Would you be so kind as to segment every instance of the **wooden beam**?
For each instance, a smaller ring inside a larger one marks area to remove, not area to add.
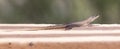
[[[74,28],[71,30],[29,30],[31,29],[43,27],[49,26],[53,26],[56,24],[43,24],[45,25],[41,24],[0,24],[0,49],[12,49],[10,48],[15,49],[115,49],[119,48],[120,42],[120,25],[118,24],[93,24],[93,26],[83,27],[78,27]]]

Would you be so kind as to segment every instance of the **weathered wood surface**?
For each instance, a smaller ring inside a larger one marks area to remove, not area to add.
[[[25,31],[26,30],[27,31],[27,30],[33,30],[34,31],[35,30],[36,31],[36,30],[41,30],[41,28],[48,27],[48,26],[55,26],[55,24],[0,24],[0,30],[14,30],[14,31],[17,31],[17,30],[24,30]],[[75,27],[75,28],[73,28],[72,30],[119,30],[120,29],[120,24],[92,24],[91,26]],[[53,29],[53,30],[64,30],[64,29]],[[35,29],[37,29],[35,30]]]
[[[40,28],[48,26],[54,26],[54,24],[48,24],[50,25],[42,24],[0,24],[0,49],[119,49],[120,43],[120,25],[118,24],[93,24],[92,26],[78,27],[74,28],[71,30],[58,29],[56,30],[57,29],[49,30],[41,30],[39,29],[35,30],[36,28]]]

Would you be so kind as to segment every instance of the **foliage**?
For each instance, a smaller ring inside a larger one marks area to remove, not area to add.
[[[100,17],[95,23],[120,23],[119,18],[120,20],[120,13],[119,15],[120,11],[120,7],[119,4],[120,6],[120,1],[118,0],[0,0],[0,23],[68,23],[76,21],[79,21],[84,19],[90,16],[98,15],[99,13]]]

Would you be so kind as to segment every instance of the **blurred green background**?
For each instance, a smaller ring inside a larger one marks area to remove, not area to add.
[[[85,19],[89,17],[90,16],[98,15],[99,13],[100,17],[100,18],[93,23],[98,23],[102,24],[101,23],[109,24],[113,23],[111,24],[116,24],[120,23],[120,0],[0,0],[0,23],[60,23],[58,24],[63,23],[69,23],[77,21],[80,21]]]

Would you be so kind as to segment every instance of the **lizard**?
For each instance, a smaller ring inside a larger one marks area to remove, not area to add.
[[[95,16],[92,16],[82,21],[74,22],[69,24],[65,24],[63,25],[64,24],[60,25],[50,26],[38,28],[34,28],[34,30],[47,30],[58,29],[62,29],[69,30],[75,27],[79,27],[91,25],[90,24],[99,17],[99,15]],[[32,30],[33,30],[33,29],[32,28]]]

